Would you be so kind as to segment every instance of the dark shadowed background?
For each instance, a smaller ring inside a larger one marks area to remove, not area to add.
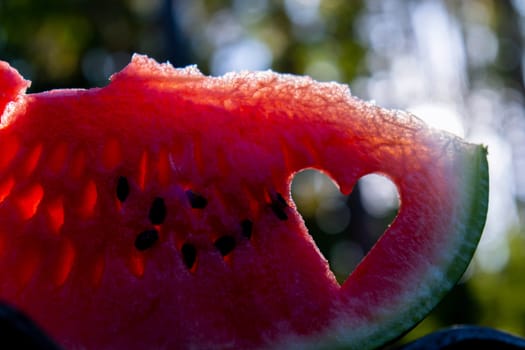
[[[474,0],[469,2],[433,0],[413,1],[395,0],[344,1],[340,0],[74,0],[0,0],[0,59],[8,61],[33,83],[29,92],[37,92],[52,88],[104,86],[110,75],[128,63],[133,52],[148,54],[159,61],[169,61],[177,67],[195,64],[206,74],[219,75],[228,71],[244,69],[271,69],[281,72],[310,75],[321,81],[336,81],[350,85],[353,94],[387,107],[411,110],[430,124],[489,147],[491,193],[487,226],[475,258],[461,282],[433,313],[404,339],[411,339],[454,323],[468,323],[491,326],[525,336],[525,277],[525,242],[523,228],[525,193],[525,140],[524,79],[525,1]],[[397,193],[391,182],[374,174],[363,178],[350,197],[343,197],[329,179],[317,172],[305,171],[295,176],[292,188],[294,198],[312,234],[340,280],[344,279],[375,241],[395,215],[398,205]]]

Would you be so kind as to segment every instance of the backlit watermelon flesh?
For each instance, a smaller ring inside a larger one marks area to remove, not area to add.
[[[21,308],[66,348],[115,348],[130,349],[310,347],[344,345],[357,349],[373,348],[401,334],[423,318],[462,275],[474,251],[484,223],[488,190],[486,148],[466,143],[452,135],[432,129],[408,113],[386,110],[352,97],[345,86],[270,72],[228,74],[217,78],[204,77],[196,68],[177,69],[136,54],[126,68],[113,76],[108,87],[85,90],[56,90],[35,94],[24,94],[28,83],[4,62],[0,67],[0,298]],[[386,174],[398,187],[401,203],[398,216],[354,272],[340,287],[306,229],[289,193],[292,175],[305,168],[318,168],[331,176],[346,195],[361,176],[371,173]]]

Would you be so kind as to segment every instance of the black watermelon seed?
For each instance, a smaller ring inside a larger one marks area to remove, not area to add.
[[[247,238],[250,239],[252,234],[253,227],[253,223],[251,220],[247,219],[246,219],[242,221],[241,222],[242,235]]]
[[[166,217],[167,212],[165,203],[163,198],[157,197],[153,200],[149,212],[149,217],[148,215],[150,222],[154,225],[158,225],[163,223]]]
[[[276,194],[272,199],[272,201],[270,205],[272,210],[277,217],[278,219],[283,220],[283,221],[288,219],[288,215],[286,214],[285,209],[289,207],[287,203],[280,193],[276,193]]]
[[[186,193],[187,196],[189,201],[192,208],[202,209],[205,208],[208,202],[206,198],[201,195],[194,192],[190,190],[187,190]]]
[[[192,244],[186,243],[182,246],[181,250],[182,256],[184,263],[188,269],[191,269],[195,263],[197,254],[196,248]]]
[[[235,238],[231,236],[226,235],[219,238],[215,241],[214,246],[218,249],[222,256],[225,256],[232,252],[236,245]]]
[[[149,230],[146,230],[137,235],[136,239],[135,240],[135,246],[137,250],[142,251],[146,250],[152,247],[159,237],[157,230],[153,229]]]
[[[128,196],[129,195],[130,189],[128,181],[126,177],[122,176],[120,176],[117,181],[117,185],[116,192],[117,197],[120,202],[124,202]]]

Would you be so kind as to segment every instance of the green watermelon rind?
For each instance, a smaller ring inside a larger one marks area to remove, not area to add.
[[[461,149],[455,156],[459,158],[455,163],[463,164],[457,172],[458,179],[457,187],[464,190],[459,207],[463,209],[451,222],[459,226],[449,247],[455,249],[455,253],[450,255],[448,263],[436,268],[433,274],[428,273],[415,290],[421,295],[409,295],[406,302],[394,302],[398,310],[387,310],[387,315],[394,316],[384,320],[376,320],[368,324],[362,324],[357,328],[349,327],[344,320],[335,319],[331,330],[325,331],[316,339],[293,338],[282,343],[276,348],[289,349],[353,349],[360,350],[375,349],[399,338],[410,330],[427,316],[456,284],[465,272],[474,254],[484,227],[488,205],[488,173],[487,150],[485,146],[467,144],[453,137],[457,151],[458,144]],[[414,302],[414,297],[421,302]],[[412,307],[404,310],[404,306]]]

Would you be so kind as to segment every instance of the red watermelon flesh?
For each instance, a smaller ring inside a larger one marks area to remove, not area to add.
[[[322,347],[345,345],[358,349],[374,348],[403,333],[426,315],[461,276],[474,251],[484,224],[488,195],[486,149],[481,146],[469,144],[449,134],[431,129],[409,113],[387,110],[352,97],[345,86],[270,72],[242,72],[215,78],[205,77],[195,68],[176,69],[136,54],[128,66],[113,76],[108,87],[85,90],[56,90],[35,94],[24,94],[29,84],[5,63],[0,63],[0,298],[21,308],[66,348],[172,349]],[[305,168],[318,168],[333,178],[346,195],[361,176],[374,172],[388,176],[397,186],[401,201],[398,216],[353,273],[340,286],[304,226],[289,193],[292,175]]]

